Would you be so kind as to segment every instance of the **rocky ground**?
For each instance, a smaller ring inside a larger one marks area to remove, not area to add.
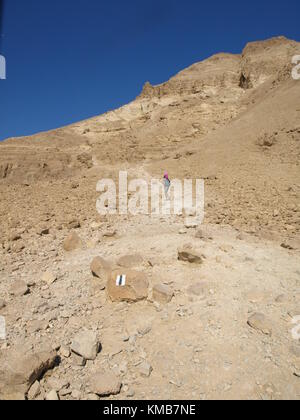
[[[0,399],[96,399],[300,399],[300,246],[299,201],[300,177],[299,166],[300,148],[299,103],[300,83],[290,79],[290,58],[299,48],[299,44],[281,37],[260,43],[250,43],[241,55],[221,54],[192,66],[162,85],[154,87],[147,83],[139,98],[123,108],[65,128],[22,139],[11,139],[0,144],[0,327],[6,321],[6,337],[0,337]],[[172,179],[201,178],[205,180],[205,218],[203,224],[192,226],[186,222],[185,214],[167,217],[99,215],[96,210],[96,184],[102,177],[117,180],[120,169],[128,171],[129,178],[160,179],[164,170],[168,170]],[[126,286],[116,286],[116,278],[126,275]]]
[[[71,235],[78,235],[81,241],[64,242],[63,235],[40,238],[44,245],[34,258],[34,263],[15,263],[9,276],[1,272],[1,314],[7,321],[7,339],[1,346],[1,356],[8,362],[1,365],[2,374],[1,395],[7,397],[25,397],[32,399],[96,399],[111,393],[116,395],[109,398],[224,399],[296,399],[300,397],[299,370],[300,345],[292,336],[293,322],[299,314],[299,284],[300,266],[299,253],[240,232],[227,226],[204,225],[199,229],[186,229],[180,217],[171,221],[141,216],[137,219],[118,221],[116,232],[104,230],[95,223],[90,229],[76,229]],[[56,366],[42,377],[32,372],[40,372],[40,360],[35,361],[34,355],[45,350],[47,362],[57,355]],[[118,274],[127,274],[127,287],[120,293],[114,284],[106,285],[106,270],[113,270],[113,282]],[[144,276],[136,281],[136,271]],[[109,379],[102,378],[103,374],[109,374]],[[19,364],[9,364],[17,359]]]

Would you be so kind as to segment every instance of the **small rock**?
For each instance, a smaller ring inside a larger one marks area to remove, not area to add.
[[[74,232],[73,232],[66,238],[63,244],[63,247],[65,251],[70,252],[78,249],[82,249],[83,245],[82,241],[78,235]]]
[[[36,380],[29,390],[27,396],[29,400],[34,400],[40,393],[40,383],[37,381]]]
[[[202,256],[195,250],[189,245],[186,245],[178,249],[178,260],[187,262],[192,263],[201,264],[203,261]]]
[[[57,280],[57,276],[55,275],[51,272],[48,271],[44,273],[42,277],[42,281],[50,286],[52,284]]]
[[[91,393],[90,393],[86,396],[86,400],[91,401],[97,401],[99,400],[99,396],[95,394]]]
[[[99,351],[100,344],[97,337],[96,333],[92,331],[81,331],[75,336],[71,345],[71,350],[75,353],[81,356],[87,360],[95,360]]]
[[[109,230],[103,233],[103,237],[111,238],[117,235],[115,234],[117,233],[116,230]]]
[[[16,296],[21,296],[25,295],[29,293],[29,289],[26,283],[22,280],[16,280],[13,284],[10,289],[10,294]]]
[[[99,373],[92,376],[90,383],[90,388],[92,392],[100,396],[105,396],[116,395],[120,393],[121,388],[122,384],[116,376],[110,372],[108,373]]]
[[[127,397],[131,398],[135,396],[135,392],[134,390],[129,388],[127,392],[126,393],[126,397]]]
[[[82,367],[84,367],[86,364],[86,360],[81,356],[74,353],[72,353],[71,358],[71,362],[73,366]]]
[[[5,308],[6,306],[6,302],[4,300],[0,299],[0,310]]]
[[[146,377],[150,377],[151,374],[153,370],[152,366],[147,362],[145,360],[139,367],[139,372],[141,376]]]
[[[291,353],[298,358],[300,358],[300,341],[299,344],[294,343],[294,344],[291,345],[290,350]]]
[[[278,296],[277,296],[275,300],[276,303],[284,303],[288,302],[288,297],[286,295],[282,294]]]
[[[72,229],[78,229],[82,226],[81,225],[80,221],[76,220],[72,220],[67,223],[67,228],[71,230]]]
[[[100,278],[104,278],[106,277],[108,272],[111,271],[112,267],[111,264],[101,257],[95,257],[92,262],[90,267],[92,272],[93,276]]]
[[[65,346],[61,346],[60,349],[60,355],[65,358],[69,358],[71,354],[69,347]]]
[[[21,239],[21,235],[17,234],[18,233],[14,233],[9,237],[9,241],[10,241],[12,242],[17,241]]]
[[[52,390],[47,394],[45,399],[49,401],[58,401],[59,399],[57,392],[54,390]]]
[[[160,303],[169,303],[172,299],[174,295],[174,293],[171,289],[171,288],[163,284],[156,284],[153,288],[152,297],[153,295],[153,300]]]
[[[36,233],[41,236],[46,235],[50,234],[49,233],[49,228],[44,226],[38,228],[37,229]]]
[[[248,325],[253,328],[261,332],[266,335],[272,335],[272,326],[270,321],[266,318],[264,314],[260,313],[254,313],[248,320]]]
[[[140,266],[143,262],[143,257],[139,254],[134,254],[132,255],[126,255],[118,259],[117,264],[118,266],[126,268],[131,268]]]
[[[81,396],[81,392],[78,390],[73,390],[71,394],[74,399],[76,400],[80,400]]]

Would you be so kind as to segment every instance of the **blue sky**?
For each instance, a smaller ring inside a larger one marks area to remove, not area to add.
[[[253,0],[249,2],[234,1],[166,0],[51,0],[5,0],[0,53],[6,57],[7,67],[7,80],[0,80],[0,140],[8,137],[26,135],[58,127],[90,117],[120,106],[134,99],[140,92],[145,81],[157,84],[165,81],[182,69],[213,54],[221,51],[239,53],[247,42],[282,35],[300,41],[300,0],[287,0],[280,2],[265,0]]]

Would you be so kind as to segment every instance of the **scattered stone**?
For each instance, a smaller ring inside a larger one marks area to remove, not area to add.
[[[12,285],[10,289],[10,294],[16,296],[23,296],[29,293],[29,289],[26,283],[22,280],[16,280]]]
[[[159,259],[155,258],[150,258],[149,260],[148,258],[148,263],[152,268],[156,266],[160,265],[160,263]]]
[[[126,393],[126,397],[131,398],[133,398],[135,396],[135,392],[134,390],[129,388],[127,392]]]
[[[57,392],[54,390],[52,390],[47,394],[45,399],[49,401],[58,401],[59,399]]]
[[[17,241],[21,239],[21,235],[17,233],[13,233],[9,238],[9,242],[10,241],[12,242]]]
[[[254,313],[248,320],[248,325],[256,330],[261,331],[263,334],[268,335],[272,335],[272,326],[270,321],[266,318],[264,314],[260,313]]]
[[[294,373],[293,371],[294,376],[297,376],[295,377],[300,378],[300,362],[296,362],[293,367]]]
[[[289,250],[293,250],[294,249],[293,246],[286,242],[283,242],[281,245],[281,247]]]
[[[107,261],[101,257],[95,257],[92,262],[90,267],[92,272],[93,276],[103,279],[104,278],[106,278],[108,272],[111,271],[112,267],[112,265]]]
[[[152,329],[152,326],[148,324],[149,325],[144,325],[139,327],[137,331],[139,336],[144,336],[148,334]],[[129,341],[129,337],[128,340],[126,341]]]
[[[139,367],[139,372],[141,376],[146,377],[150,377],[151,374],[153,370],[152,366],[147,362],[145,360]]]
[[[71,394],[72,392],[73,391],[69,388],[63,388],[65,389],[61,389],[59,392],[59,396],[61,397],[65,397]]]
[[[283,294],[280,294],[282,295],[277,296],[275,300],[276,303],[285,303],[289,301],[287,300],[289,300],[287,296]]]
[[[117,264],[118,266],[126,268],[131,268],[140,266],[143,262],[143,257],[139,254],[134,254],[132,255],[125,255],[118,259]]]
[[[40,383],[37,381],[35,381],[33,385],[31,387],[28,392],[27,397],[30,400],[34,400],[40,393]]]
[[[5,308],[6,306],[6,302],[4,300],[0,299],[0,310]]]
[[[82,393],[81,395],[81,391],[77,390],[73,390],[71,394],[74,399],[76,400],[80,400]]]
[[[50,376],[51,377],[47,378],[47,383],[48,387],[58,392],[62,390],[64,388],[68,388],[70,384],[69,383],[67,380],[61,380],[61,379]]]
[[[191,245],[186,245],[178,249],[178,260],[187,262],[192,263],[201,264],[203,261],[202,257],[199,253],[199,252],[193,249]]]
[[[78,229],[82,226],[81,225],[80,221],[76,220],[72,220],[67,223],[67,228],[71,230],[72,229]]]
[[[79,249],[81,249],[83,246],[82,240],[80,238],[75,232],[73,232],[66,238],[63,244],[63,247],[65,251],[70,252]]]
[[[100,345],[96,333],[92,331],[81,331],[75,336],[71,345],[71,350],[75,353],[81,356],[87,360],[95,360],[99,351]]]
[[[42,281],[48,285],[50,286],[52,284],[57,280],[57,276],[55,275],[51,272],[48,271],[44,273],[42,277]]]
[[[39,236],[48,235],[50,230],[49,229],[48,227],[42,226],[43,227],[38,227],[36,231],[36,232]]]
[[[295,356],[298,358],[300,358],[300,342],[298,343],[293,343],[290,348],[290,352]]]
[[[117,233],[116,230],[109,230],[103,233],[103,237],[111,238],[117,235],[115,234]]]
[[[91,393],[90,393],[86,396],[86,400],[91,401],[98,401],[100,399],[98,395]]]
[[[114,270],[110,275],[107,284],[107,293],[109,297],[113,302],[116,301],[123,302],[121,301],[134,302],[139,301],[147,298],[148,294],[148,290],[149,284],[146,274],[137,271],[129,270]],[[116,281],[117,277],[121,275],[126,275],[126,281],[124,286],[117,286]]]
[[[165,303],[169,303],[172,299],[174,295],[174,293],[171,289],[171,288],[163,284],[156,284],[153,288],[152,296],[154,301],[164,304]]]
[[[69,347],[63,345],[63,346],[60,347],[60,355],[65,358],[69,358],[71,354],[71,352],[69,348]]]
[[[122,384],[116,376],[110,372],[108,373],[99,373],[92,376],[90,383],[90,388],[92,392],[100,396],[105,396],[116,395],[120,393],[121,388]]]
[[[204,298],[204,297],[209,296],[210,293],[209,293],[212,286],[208,283],[204,282],[199,282],[192,284],[187,290],[187,292],[189,295],[193,295]]]
[[[75,354],[77,353],[72,353],[71,358],[71,362],[73,366],[82,367],[84,367],[86,364],[86,358],[85,360],[82,356]]]

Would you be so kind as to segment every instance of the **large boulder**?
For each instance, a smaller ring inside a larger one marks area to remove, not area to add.
[[[6,356],[6,360],[1,360],[0,365],[0,399],[8,400],[19,399],[24,399],[31,386],[44,375],[46,371],[53,368],[58,362],[58,358],[55,351],[46,351],[33,354],[25,355],[20,352],[14,352],[8,356]]]
[[[109,297],[112,301],[120,301],[134,302],[142,300],[147,298],[148,294],[148,290],[149,284],[147,276],[142,272],[131,270],[121,270],[115,270],[111,272],[108,278],[107,285],[107,293]],[[117,280],[119,276],[123,276],[122,279],[126,278],[125,284],[121,285],[117,285]]]
[[[83,246],[82,240],[80,238],[75,232],[72,232],[64,241],[63,246],[64,250],[68,252],[73,251],[79,249],[81,249]]]
[[[100,345],[98,338],[96,333],[92,331],[81,331],[75,336],[71,345],[71,350],[78,355],[82,356],[85,360],[95,360],[99,351]]]

